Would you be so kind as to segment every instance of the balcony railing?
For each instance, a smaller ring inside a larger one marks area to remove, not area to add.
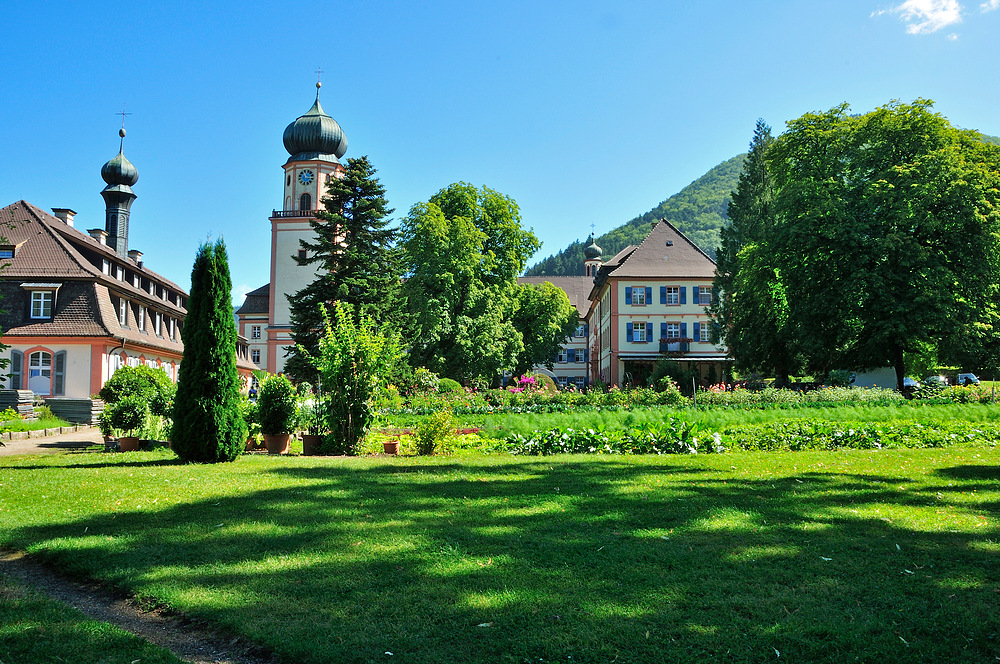
[[[272,210],[272,218],[298,218],[302,217],[307,218],[313,218],[317,210]]]
[[[659,341],[659,351],[662,353],[680,353],[689,352],[692,339],[686,338],[661,338]]]

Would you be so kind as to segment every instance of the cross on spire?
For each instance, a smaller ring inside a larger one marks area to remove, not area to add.
[[[321,75],[324,71],[319,66],[315,72],[317,75],[317,82],[320,82]]]
[[[133,114],[125,112],[125,106],[123,102],[123,110],[115,114],[123,116],[122,117],[122,130],[124,130],[126,116],[129,116]]]

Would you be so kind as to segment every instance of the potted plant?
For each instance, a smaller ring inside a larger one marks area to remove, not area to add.
[[[140,395],[128,395],[107,407],[106,412],[110,411],[108,415],[110,426],[128,434],[118,437],[119,450],[123,452],[140,450],[140,438],[131,434],[144,426],[149,410],[147,403]]]
[[[105,452],[113,452],[118,451],[118,437],[120,433],[112,424],[110,414],[110,407],[106,406],[99,415],[98,420],[98,426],[104,438]]]
[[[294,387],[284,375],[268,376],[262,383],[258,397],[258,412],[260,428],[269,454],[283,454],[288,452],[291,433],[296,414],[296,399]]]
[[[260,439],[259,410],[259,406],[257,402],[246,397],[242,397],[240,405],[244,419],[248,427],[248,436],[245,448],[246,452],[261,450],[265,449],[264,443]]]
[[[303,455],[320,455],[320,449],[324,436],[320,433],[322,421],[323,408],[321,398],[317,395],[311,395],[301,402],[299,408],[299,422],[302,432],[301,437],[303,444]]]

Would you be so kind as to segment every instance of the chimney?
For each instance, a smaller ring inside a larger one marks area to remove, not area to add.
[[[74,218],[77,213],[73,210],[66,208],[52,208],[54,216],[65,222],[68,226],[73,227],[74,225]]]
[[[108,234],[105,229],[89,229],[87,232],[89,235],[103,245],[107,245],[107,240]]]
[[[140,250],[132,249],[128,251],[128,257],[134,261],[135,261],[138,267],[142,269],[142,258],[143,254]]]

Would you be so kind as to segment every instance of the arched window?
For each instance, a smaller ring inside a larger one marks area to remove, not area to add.
[[[39,395],[50,395],[52,386],[52,357],[51,353],[44,351],[36,351],[29,354],[28,371],[28,389]]]
[[[303,193],[300,197],[300,210],[312,210],[311,195],[308,193]]]

